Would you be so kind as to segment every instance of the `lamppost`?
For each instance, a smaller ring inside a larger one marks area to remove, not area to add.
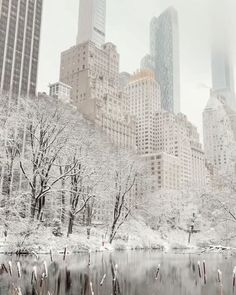
[[[194,232],[194,230],[196,216],[194,212],[193,215],[191,219],[190,227],[189,232],[188,243],[189,245],[191,240],[191,236]]]

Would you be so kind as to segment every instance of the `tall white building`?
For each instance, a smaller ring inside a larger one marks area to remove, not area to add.
[[[78,33],[77,38],[77,44],[81,44],[88,41],[92,41],[99,47],[105,43],[105,37],[106,15],[106,0],[80,0],[79,13]]]
[[[235,162],[234,160],[236,147],[235,136],[235,123],[236,113],[229,108],[225,98],[219,95],[217,91],[215,92],[212,91],[210,97],[206,106],[203,113],[203,123],[204,145],[207,161],[221,173],[231,174],[235,174]]]
[[[194,126],[188,121],[186,116],[180,113],[177,115],[164,111],[158,111],[150,122],[154,126],[151,128],[155,131],[152,133],[153,139],[153,145],[150,147],[151,153],[144,155],[144,157],[150,169],[150,176],[153,181],[153,190],[162,189],[184,189],[188,187],[196,186],[200,187],[206,185],[206,177],[205,156],[199,140],[199,135],[195,126]]]
[[[153,152],[154,138],[153,134],[155,131],[152,123],[154,119],[155,114],[161,107],[161,97],[160,88],[159,84],[155,81],[155,73],[147,69],[139,71],[130,77],[130,81],[126,88],[126,90],[129,100],[130,113],[136,117],[136,142],[138,153],[143,154],[148,154]]]
[[[179,159],[179,174],[180,178],[179,180],[179,184],[181,188],[185,188],[189,186],[198,185],[200,186],[205,184],[205,157],[199,139],[199,135],[195,126],[192,125],[188,120],[186,116],[180,113],[176,115],[172,113],[161,111],[156,114],[156,147],[157,151],[162,151],[174,156]]]
[[[154,73],[150,70],[142,70],[130,77],[130,81],[126,89],[130,104],[130,113],[136,116],[137,123],[136,126],[136,141],[138,153],[144,158],[149,168],[150,176],[153,180],[153,184],[154,190],[159,189],[180,189],[195,185],[202,186],[205,184],[205,158],[199,138],[197,128],[190,123],[185,115],[179,113],[178,115],[161,109],[161,92],[160,87],[155,78]]]

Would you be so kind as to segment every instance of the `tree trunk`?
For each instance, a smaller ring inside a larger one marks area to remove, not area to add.
[[[42,208],[42,199],[39,199],[38,203],[38,207],[37,210],[38,208],[37,216],[37,220],[41,219],[40,218],[40,216]]]
[[[114,220],[112,225],[110,234],[109,239],[109,243],[111,244],[114,238],[114,234],[115,228],[117,222]]]
[[[62,225],[65,221],[65,193],[64,189],[65,185],[65,181],[63,178],[62,182],[62,186],[61,199],[61,215],[60,219],[62,223]]]
[[[85,211],[86,211],[86,216],[87,214],[86,219],[86,226],[91,226],[92,222],[92,206],[89,204],[87,204],[87,207]]]
[[[37,220],[38,220],[42,221],[42,217],[43,211],[42,211],[45,205],[45,196],[41,197],[37,202],[36,207],[38,211],[37,214]]]
[[[37,203],[37,202],[32,196],[31,201],[31,219],[34,219],[35,218]]]
[[[6,218],[7,220],[10,212],[10,205],[11,193],[11,189],[13,173],[13,161],[11,158],[10,165],[9,163],[6,175],[3,175],[3,191],[5,194],[5,202],[4,207],[5,205],[5,212]]]
[[[67,237],[69,237],[69,235],[73,233],[74,217],[75,219],[75,217],[71,211],[70,214],[68,228]]]

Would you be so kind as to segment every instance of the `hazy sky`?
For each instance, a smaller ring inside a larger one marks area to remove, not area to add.
[[[140,60],[149,50],[149,24],[152,17],[157,16],[166,8],[171,4],[177,9],[179,14],[180,34],[181,98],[181,111],[186,114],[191,121],[199,127],[199,132],[202,133],[202,111],[209,97],[209,90],[207,87],[211,86],[210,61],[210,51],[209,40],[210,24],[209,1],[213,1],[214,8],[217,2],[223,4],[226,0],[119,0],[107,0],[107,24],[106,41],[110,41],[117,45],[118,52],[120,53],[120,70],[132,73],[139,68]],[[79,0],[44,0],[43,20],[39,72],[38,91],[44,91],[48,92],[48,83],[58,81],[59,77],[60,53],[64,50],[75,44],[77,29],[79,4]],[[236,0],[228,0],[231,12],[236,11]]]

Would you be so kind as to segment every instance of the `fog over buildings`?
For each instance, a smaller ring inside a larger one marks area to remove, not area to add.
[[[228,2],[226,1],[224,5],[216,1],[215,8],[211,15],[211,31],[212,33],[210,41],[211,41],[211,58],[212,80],[212,88],[220,94],[225,96],[227,104],[232,108],[235,108],[235,95],[233,59],[232,58],[233,34],[232,30],[230,26],[229,11]]]
[[[163,10],[172,5],[177,9],[179,15],[180,37],[180,56],[181,108],[182,112],[186,113],[193,123],[198,125],[201,132],[201,115],[202,111],[205,106],[209,96],[209,89],[203,86],[211,87],[211,63],[210,54],[211,52],[209,39],[210,29],[210,12],[215,13],[216,3],[221,3],[225,6],[226,1],[216,0],[212,2],[204,0],[162,0],[158,1],[154,0],[140,1],[129,0],[123,1],[110,0],[107,4],[107,12],[106,41],[112,41],[117,46],[120,56],[121,71],[126,71],[133,73],[140,64],[140,60],[149,50],[149,25],[150,21],[153,16],[159,16]],[[38,90],[48,90],[48,81],[54,81],[58,80],[58,76],[60,60],[60,52],[66,49],[75,43],[75,37],[77,34],[79,1],[75,0],[51,0],[45,2],[44,8],[39,76]],[[236,9],[236,2],[233,0],[227,0],[229,8],[229,15],[227,19],[230,24],[228,27],[232,41],[232,59],[235,55],[235,44],[233,28],[233,13]],[[132,13],[135,6],[135,14]],[[122,14],[122,21],[119,19]]]

